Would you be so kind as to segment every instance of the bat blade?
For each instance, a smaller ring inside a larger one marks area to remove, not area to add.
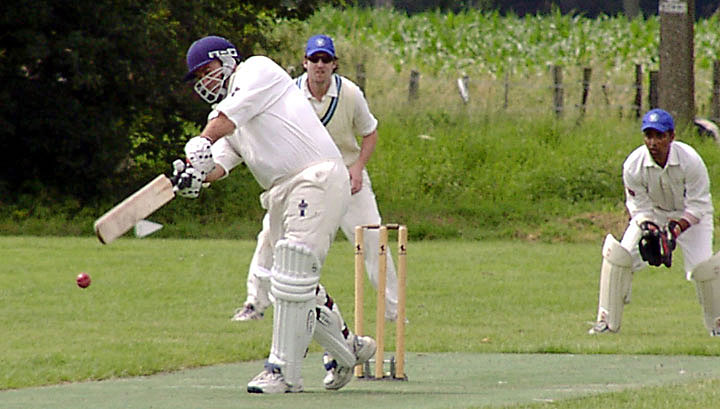
[[[128,197],[97,219],[94,224],[94,230],[101,243],[108,244],[128,231],[141,221],[171,200],[175,197],[172,181],[164,175],[159,175],[154,179],[143,187]]]

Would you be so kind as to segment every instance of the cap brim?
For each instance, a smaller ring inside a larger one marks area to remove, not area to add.
[[[311,56],[317,53],[322,52],[329,54],[332,58],[336,58],[336,57],[333,51],[329,49],[322,48],[318,48],[313,50],[311,50],[308,54],[306,51],[306,56]]]
[[[644,132],[645,131],[648,129],[654,129],[662,133],[666,132],[670,129],[659,125],[653,124],[646,124],[648,125],[644,125],[641,130]]]

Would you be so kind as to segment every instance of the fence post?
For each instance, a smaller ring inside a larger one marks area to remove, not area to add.
[[[359,63],[356,67],[356,78],[357,84],[363,93],[365,93],[366,77],[365,68],[363,63]]]
[[[587,102],[590,86],[592,69],[586,66],[583,70],[582,90],[583,88],[581,103],[581,116],[584,116],[586,112]]]
[[[610,107],[610,101],[608,93],[608,85],[603,83],[601,87],[605,103],[607,107]]]
[[[658,71],[649,71],[649,92],[648,96],[649,108],[653,109],[658,107]]]
[[[417,70],[413,69],[411,72],[409,86],[409,100],[411,101],[417,99],[418,95],[419,87],[419,73]]]
[[[642,106],[642,66],[639,64],[635,64],[635,87],[636,91],[635,98],[633,106],[636,114],[636,118],[640,118],[642,113],[641,114]]]
[[[506,70],[504,77],[504,94],[503,109],[507,109],[508,108],[509,88],[509,75],[507,71]]]
[[[553,73],[554,101],[554,109],[556,116],[561,116],[563,109],[563,99],[562,76],[562,71],[561,67],[556,65],[557,66],[553,66]]]
[[[713,89],[711,103],[711,109],[712,119],[715,123],[720,122],[720,60],[715,60],[713,66]]]
[[[467,104],[470,98],[469,93],[469,77],[467,74],[463,74],[457,81],[457,85],[460,96],[464,103]]]

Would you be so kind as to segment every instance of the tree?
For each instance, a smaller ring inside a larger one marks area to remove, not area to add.
[[[632,19],[636,17],[640,14],[640,0],[623,0],[623,9],[626,17]]]
[[[77,0],[69,3],[46,0],[30,0],[26,2],[4,2],[0,8],[0,82],[0,148],[5,153],[0,172],[0,200],[10,201],[24,193],[53,197],[67,195],[84,200],[96,198],[103,194],[123,195],[131,183],[161,171],[181,152],[186,135],[186,119],[203,120],[208,106],[193,102],[191,89],[180,82],[185,69],[184,55],[190,43],[205,34],[227,35],[246,56],[256,43],[268,48],[261,28],[277,17],[303,18],[310,15],[320,0],[276,0],[195,2],[191,0],[161,0],[148,2],[136,0]]]

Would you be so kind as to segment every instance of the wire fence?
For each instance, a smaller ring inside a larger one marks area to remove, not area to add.
[[[658,106],[658,72],[635,64],[633,72],[621,73],[610,73],[591,67],[571,67],[551,66],[540,72],[513,75],[505,73],[502,77],[486,76],[475,77],[461,72],[455,77],[438,78],[430,76],[425,77],[417,69],[389,74],[392,78],[383,80],[391,85],[377,87],[369,77],[364,64],[357,64],[354,73],[347,73],[366,93],[371,100],[393,95],[396,100],[389,105],[405,102],[420,104],[424,106],[457,105],[477,108],[489,112],[502,112],[521,115],[550,114],[560,117],[581,119],[586,116],[614,116],[618,118],[639,118],[645,111]],[[720,122],[720,61],[716,61],[711,71],[695,71],[695,101],[697,116]]]

